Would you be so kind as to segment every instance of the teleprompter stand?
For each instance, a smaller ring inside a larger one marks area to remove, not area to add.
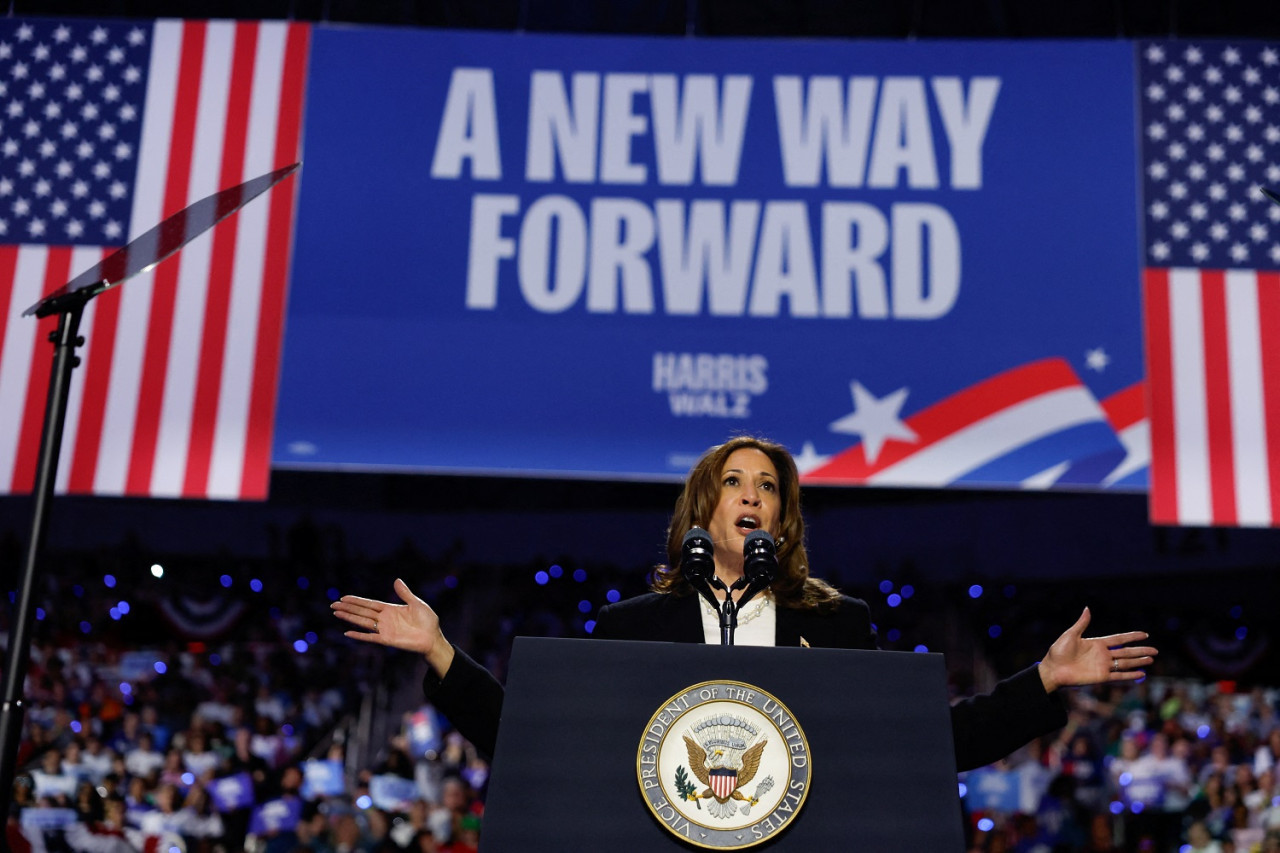
[[[531,638],[515,639],[481,838],[481,852],[606,850],[611,853],[698,850],[662,827],[643,799],[637,776],[638,755],[648,722],[670,697],[692,686],[716,680],[740,681],[768,692],[789,709],[805,733],[812,762],[809,795],[798,816],[752,850],[785,850],[960,853],[964,843],[942,655],[898,652]]]
[[[32,589],[47,533],[49,508],[53,495],[72,372],[80,361],[75,350],[85,342],[78,332],[84,308],[94,296],[140,272],[145,272],[297,170],[299,162],[203,198],[173,215],[25,311],[24,316],[43,318],[57,314],[59,323],[50,338],[55,350],[48,391],[35,479],[33,517],[12,624],[4,670],[4,685],[0,716],[0,815],[8,815],[25,712],[22,689],[28,667],[34,603]]]

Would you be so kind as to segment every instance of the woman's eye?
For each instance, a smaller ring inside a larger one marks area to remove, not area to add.
[[[739,483],[735,476],[729,476],[724,480],[724,485],[729,486],[735,486]]]
[[[769,491],[773,491],[777,488],[774,483],[770,481],[765,481],[767,482],[762,483],[761,488]]]

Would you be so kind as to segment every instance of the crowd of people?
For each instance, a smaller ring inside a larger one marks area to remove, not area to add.
[[[980,795],[966,796],[974,851],[1014,851],[1028,853],[1149,851],[1153,853],[1221,853],[1280,850],[1280,786],[1276,785],[1280,750],[1280,689],[1256,687],[1245,690],[1235,683],[1153,678],[1136,686],[1119,689],[1083,689],[1072,693],[1070,722],[1063,730],[1028,746],[994,768],[1026,786],[1017,809],[985,808]]]
[[[93,851],[165,850],[200,851],[440,851],[462,853],[477,849],[489,765],[428,707],[406,714],[395,734],[352,773],[340,743],[316,751],[319,736],[346,707],[340,686],[294,694],[267,687],[241,705],[229,697],[227,680],[178,663],[179,678],[190,686],[170,691],[163,677],[137,680],[133,701],[125,705],[104,686],[115,674],[109,657],[40,645],[32,662],[33,704],[9,829],[10,849]],[[1069,726],[1030,745],[994,767],[964,775],[970,851],[1212,853],[1280,850],[1280,719],[1278,690],[1201,681],[1154,678],[1135,686],[1072,690]],[[977,791],[977,775],[995,772],[1013,778],[1021,794],[1015,807],[984,803]]]
[[[541,558],[514,565],[469,565],[460,550],[429,558],[408,545],[377,561],[338,551],[329,532],[313,530],[266,559],[207,558],[185,564],[183,581],[165,592],[147,557],[123,552],[63,555],[36,598],[41,611],[27,679],[28,712],[7,832],[12,850],[65,850],[440,851],[473,851],[482,832],[488,764],[437,715],[421,706],[413,660],[343,639],[328,610],[339,589],[383,590],[398,576],[439,606],[458,642],[500,676],[514,634],[588,637],[597,607],[643,589],[643,573],[634,566],[584,566]],[[1280,740],[1277,690],[1254,686],[1268,670],[1268,655],[1240,648],[1218,662],[1237,679],[1230,682],[1190,645],[1168,644],[1152,677],[1139,684],[1069,690],[1070,723],[996,765],[965,777],[966,836],[973,852],[1055,853],[1059,851],[1280,851],[1280,791],[1275,789]],[[882,647],[945,651],[958,695],[980,688],[986,672],[1010,672],[1062,622],[1049,604],[1062,596],[1054,585],[987,583],[981,596],[972,582],[930,583],[919,566],[885,568],[886,581],[845,587],[870,601]],[[416,697],[390,737],[357,750],[344,725],[373,686],[395,683]],[[982,802],[975,774],[991,771],[1017,778],[1023,794],[1016,804]],[[1154,609],[1133,620],[1159,631],[1189,630],[1198,616]],[[1135,585],[1135,596],[1112,595],[1110,608],[1135,611],[1148,592]],[[183,622],[172,589],[191,597]],[[1224,611],[1232,636],[1240,636],[1242,620]],[[131,611],[116,619],[126,597]]]

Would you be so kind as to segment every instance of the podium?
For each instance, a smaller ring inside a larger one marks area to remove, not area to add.
[[[481,853],[512,851],[601,851],[616,853],[740,848],[739,843],[696,832],[687,840],[664,826],[639,783],[641,748],[648,727],[668,701],[695,685],[738,681],[776,698],[803,731],[809,764],[803,805],[776,825],[753,824],[740,833],[751,850],[849,850],[894,853],[911,850],[961,853],[964,840],[942,655],[878,651],[756,647],[618,641],[517,638],[513,647],[481,841]],[[693,711],[670,721],[671,736],[681,738],[698,715]],[[717,820],[698,811],[699,820],[710,825]],[[664,789],[675,787],[668,773],[663,773]]]

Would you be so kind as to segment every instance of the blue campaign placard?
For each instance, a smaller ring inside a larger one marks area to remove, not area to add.
[[[346,792],[346,781],[342,762],[334,759],[307,759],[302,765],[304,779],[301,794],[304,799],[312,800],[328,796],[339,796]]]
[[[679,478],[706,447],[746,430],[791,446],[811,481],[927,485],[1101,486],[1143,471],[1108,403],[1139,391],[1142,378],[1133,50],[1126,42],[870,42],[592,37],[319,27],[313,39],[295,252],[273,460],[276,465]]]

